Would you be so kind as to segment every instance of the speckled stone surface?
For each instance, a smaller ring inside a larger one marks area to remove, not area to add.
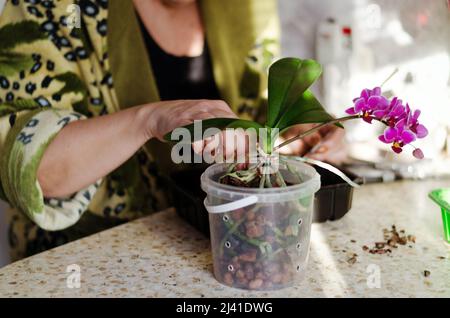
[[[412,182],[408,181],[388,184],[367,185],[355,190],[353,210],[340,221],[313,225],[310,259],[305,279],[295,287],[271,292],[251,292],[234,289],[218,284],[212,275],[212,262],[209,241],[179,218],[172,210],[162,212],[63,246],[10,265],[0,270],[0,296],[7,297],[246,297],[450,297],[450,247],[442,240],[442,227],[439,208],[427,198],[428,191],[439,187],[450,186],[450,180]],[[416,243],[394,249],[391,255],[373,255],[362,250],[362,245],[370,245],[383,239],[383,228],[388,228],[393,224],[416,237]],[[81,285],[79,289],[67,288],[67,265],[76,264],[81,268]],[[353,253],[357,253],[356,262],[352,264],[348,260]],[[377,270],[379,270],[380,288],[373,288],[376,284]],[[431,272],[427,278],[422,274],[425,270]]]

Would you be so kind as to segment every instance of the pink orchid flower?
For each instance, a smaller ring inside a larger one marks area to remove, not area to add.
[[[383,135],[379,136],[379,140],[387,144],[392,144],[392,150],[396,153],[401,153],[404,146],[409,145],[419,138],[423,138],[428,135],[428,131],[426,127],[419,122],[420,110],[412,111],[407,103],[405,107],[402,101],[395,96],[390,102],[386,97],[382,96],[380,86],[373,89],[364,89],[361,93],[360,97],[354,99],[354,106],[345,111],[350,115],[360,115],[363,120],[371,124],[374,119],[382,122],[388,126],[384,131]],[[413,155],[419,159],[425,158],[422,150],[414,147]]]

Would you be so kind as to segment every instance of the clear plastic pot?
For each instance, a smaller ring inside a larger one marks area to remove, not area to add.
[[[279,188],[246,188],[220,184],[217,180],[226,172],[227,164],[217,164],[208,168],[201,177],[202,188],[207,194],[205,201],[205,206],[209,213],[211,240],[215,276],[218,281],[226,285],[238,288],[256,290],[272,290],[291,286],[302,279],[306,271],[310,242],[311,227],[314,199],[314,195],[320,187],[320,176],[311,166],[295,161],[288,161],[289,168],[280,163],[280,171],[289,187]]]

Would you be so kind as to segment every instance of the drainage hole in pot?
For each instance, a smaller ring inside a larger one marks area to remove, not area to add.
[[[223,221],[226,222],[230,221],[229,220],[229,216],[228,215],[224,215],[223,217]]]
[[[225,247],[227,248],[231,248],[231,242],[227,241],[225,243]]]
[[[229,266],[228,264],[228,271],[233,272],[234,270],[234,266],[230,264]]]
[[[302,221],[301,217],[300,220],[299,218],[297,222],[299,226],[300,225],[301,225],[303,221]]]

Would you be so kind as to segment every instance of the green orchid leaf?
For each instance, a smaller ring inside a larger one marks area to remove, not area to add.
[[[210,128],[216,128],[220,130],[223,130],[227,128],[240,128],[244,129],[253,128],[257,130],[264,127],[258,123],[252,121],[244,120],[233,118],[210,118],[212,119],[203,120],[202,125],[201,134],[195,134],[195,127],[194,123],[186,126],[182,127],[188,129],[190,133],[191,141],[192,142],[199,140],[201,140],[205,131]],[[164,139],[168,141],[173,141],[171,136],[172,131],[164,136]]]
[[[287,110],[281,117],[277,125],[281,132],[292,126],[300,124],[313,123],[324,123],[333,120],[333,117],[329,114],[328,114],[320,103],[315,97],[312,92],[308,90],[309,91],[304,92],[301,96],[292,107]]]
[[[266,126],[272,127],[276,127],[280,119],[289,109],[295,105],[302,95],[319,77],[322,71],[320,64],[313,60],[303,60],[295,58],[283,58],[274,63],[269,70],[269,77],[268,92],[269,102]]]

